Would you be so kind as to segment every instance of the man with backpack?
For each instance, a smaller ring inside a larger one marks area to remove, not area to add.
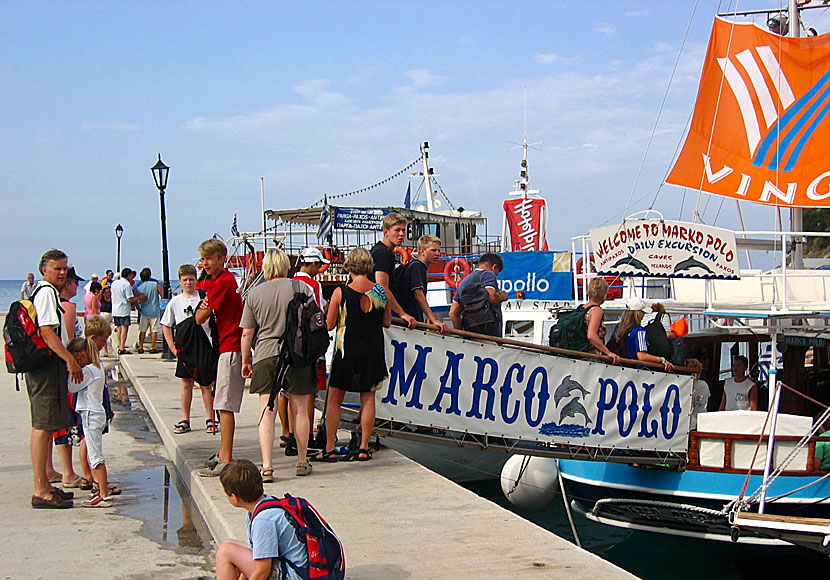
[[[449,313],[452,324],[456,328],[498,337],[502,337],[502,326],[501,303],[509,299],[507,292],[499,290],[496,278],[503,269],[504,265],[503,260],[498,254],[487,252],[482,255],[476,269],[463,279],[457,289]]]
[[[403,266],[396,259],[394,250],[402,244],[406,234],[407,222],[404,216],[396,212],[391,212],[384,217],[383,224],[383,238],[372,247],[370,252],[374,261],[374,275],[371,279],[382,286],[393,312],[399,314],[407,323],[411,329],[416,325],[416,318],[405,312],[399,303],[392,287],[397,284],[393,284],[403,273]]]
[[[39,267],[43,278],[33,292],[32,299],[39,335],[54,355],[39,367],[25,373],[25,379],[31,407],[32,432],[30,440],[34,487],[31,503],[33,508],[61,509],[73,507],[72,495],[52,487],[47,476],[47,462],[51,453],[53,431],[69,428],[70,416],[68,398],[68,378],[79,384],[83,378],[83,373],[74,356],[66,349],[72,330],[62,323],[62,310],[59,305],[59,290],[65,284],[68,271],[67,256],[63,251],[52,249],[43,254]]]

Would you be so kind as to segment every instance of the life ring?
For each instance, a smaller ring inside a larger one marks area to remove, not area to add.
[[[408,264],[412,258],[412,251],[404,247],[398,246],[393,251],[393,252],[401,255],[401,263],[404,265]]]
[[[460,282],[471,273],[471,268],[469,263],[464,257],[457,256],[448,260],[448,261],[443,271],[443,277],[448,286],[452,288],[457,288]],[[459,276],[461,270],[464,274]]]
[[[622,282],[619,276],[604,276],[604,279],[609,283],[609,289],[606,300],[620,299],[622,296]],[[575,270],[577,277],[577,287],[581,290],[583,284],[583,280],[581,275],[583,272],[583,258],[581,255],[575,264]],[[590,272],[594,272],[596,271],[593,265],[593,255],[591,255],[592,260],[591,261],[592,266]]]
[[[327,248],[318,247],[322,252],[325,259],[331,262],[332,256],[330,250]],[[328,264],[321,264],[317,274],[325,273],[324,272],[329,269],[330,263]]]

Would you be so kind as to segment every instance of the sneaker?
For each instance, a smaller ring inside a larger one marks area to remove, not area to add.
[[[227,465],[227,463],[221,461],[217,461],[213,467],[208,467],[198,470],[197,473],[200,477],[218,477]]]
[[[112,501],[111,497],[103,497],[99,495],[93,495],[90,499],[82,502],[82,506],[88,508],[105,508],[112,507]]]
[[[215,453],[211,456],[203,463],[204,467],[211,468],[216,465],[219,461],[218,451],[217,453]]]

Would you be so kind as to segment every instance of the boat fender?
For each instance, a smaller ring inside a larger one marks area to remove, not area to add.
[[[322,252],[325,259],[331,262],[332,258],[331,252],[328,248],[318,247]],[[322,264],[318,270],[318,274],[321,274],[328,270],[331,264]]]
[[[406,248],[398,246],[393,251],[393,252],[401,255],[401,263],[404,265],[408,264],[412,258],[412,251]]]
[[[555,460],[550,458],[534,457],[516,454],[510,457],[503,467],[501,473],[501,487],[506,498],[515,506],[524,509],[539,508],[549,503],[553,498],[558,488],[557,468]]]
[[[443,272],[443,277],[448,286],[456,289],[462,280],[471,273],[471,268],[469,263],[464,257],[457,256],[448,260]]]

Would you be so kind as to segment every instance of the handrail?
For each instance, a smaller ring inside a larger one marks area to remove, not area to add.
[[[571,357],[590,359],[605,363],[612,364],[609,356],[565,349],[499,337],[491,336],[463,330],[448,328],[446,334],[482,341],[488,341],[503,345],[517,347],[541,352],[547,354],[563,355]],[[644,366],[664,371],[663,365],[659,363],[621,358],[621,363],[634,366]],[[439,327],[431,324],[416,322],[415,328],[431,331],[440,331]],[[673,372],[695,374],[697,369],[685,366],[673,366]],[[399,326],[407,327],[406,321],[397,317],[393,317],[392,322]]]

